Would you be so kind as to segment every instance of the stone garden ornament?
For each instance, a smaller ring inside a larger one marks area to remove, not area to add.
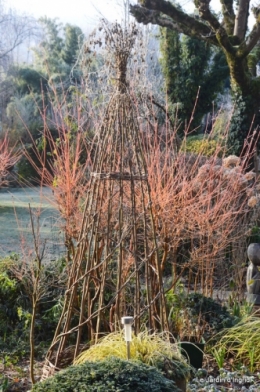
[[[260,305],[260,269],[259,271],[260,263],[260,243],[254,243],[250,244],[247,250],[247,254],[250,261],[250,263],[247,270],[247,301],[256,305]]]

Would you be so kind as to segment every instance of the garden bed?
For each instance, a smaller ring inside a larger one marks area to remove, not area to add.
[[[243,368],[239,371],[235,372],[231,371],[231,362],[226,362],[224,366],[225,369],[220,372],[216,363],[212,357],[206,356],[203,365],[203,369],[198,371],[194,378],[190,382],[188,385],[187,392],[200,392],[204,391],[217,392],[237,392],[242,390],[244,391],[259,392],[260,388],[260,373],[249,374],[245,368]],[[3,389],[3,392],[25,392],[31,389],[31,384],[29,374],[29,359],[23,359],[14,365],[10,364],[4,371],[1,363],[0,373],[2,373],[0,381],[0,391],[1,389],[1,383],[4,378],[8,379],[7,389]],[[40,379],[44,361],[39,360],[35,362],[35,368],[36,380]]]

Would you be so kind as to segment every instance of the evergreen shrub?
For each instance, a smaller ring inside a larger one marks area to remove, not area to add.
[[[128,361],[113,357],[110,357],[103,361],[93,362],[86,362],[80,365],[72,366],[56,374],[52,377],[33,386],[32,392],[104,392],[112,391],[123,392],[174,392],[180,392],[174,382],[164,377],[156,368],[140,363]]]
[[[207,137],[204,135],[197,135],[195,136],[190,136],[186,139],[181,148],[181,149],[187,153],[200,154],[200,155],[209,156],[207,157],[214,155],[219,145],[218,141]]]

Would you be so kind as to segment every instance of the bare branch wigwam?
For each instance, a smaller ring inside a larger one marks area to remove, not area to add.
[[[44,376],[60,366],[67,348],[72,346],[72,357],[76,358],[87,336],[89,340],[96,340],[101,332],[119,330],[121,317],[127,314],[133,314],[135,319],[135,333],[140,331],[141,316],[145,316],[149,330],[167,330],[167,322],[165,301],[152,206],[146,163],[144,156],[134,103],[128,91],[126,76],[128,60],[138,31],[134,25],[128,31],[117,24],[110,26],[104,23],[105,39],[108,50],[114,54],[115,84],[114,91],[105,111],[102,124],[98,134],[95,154],[80,228],[75,249],[75,254],[70,263],[68,283],[63,309],[53,341],[47,355]],[[141,290],[141,286],[146,288]]]

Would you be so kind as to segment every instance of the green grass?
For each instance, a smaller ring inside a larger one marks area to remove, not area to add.
[[[46,188],[42,189],[38,187],[24,189],[20,188],[0,189],[0,256],[5,256],[11,253],[21,253],[21,241],[25,241],[27,248],[33,249],[33,240],[30,220],[29,207],[29,203],[35,216],[39,215],[40,236],[42,240],[46,240],[47,249],[47,253],[51,257],[54,248],[59,253],[57,242],[62,242],[62,237],[60,234],[60,229],[58,224],[59,218],[58,212],[51,203],[52,199],[52,195],[51,190]]]
[[[52,208],[51,202],[52,198],[51,192],[47,187],[42,190],[38,187],[32,188],[8,188],[0,190],[0,207],[10,207],[15,208],[13,207],[28,208],[29,202],[32,208]]]

